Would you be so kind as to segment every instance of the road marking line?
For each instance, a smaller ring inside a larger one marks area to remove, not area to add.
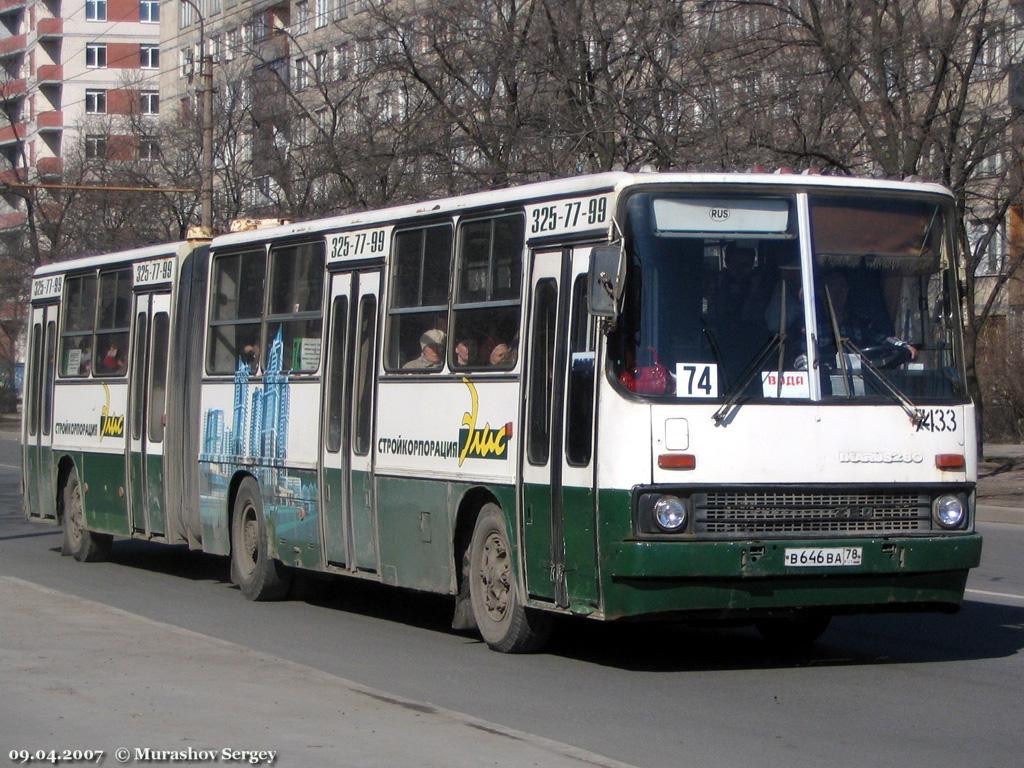
[[[0,463],[0,468],[4,469],[19,470],[19,471],[23,468],[19,465],[6,464]]]
[[[1010,593],[1006,593],[990,591],[974,589],[966,589],[965,592],[975,594],[987,596],[1007,598],[1024,601],[1024,595]]]

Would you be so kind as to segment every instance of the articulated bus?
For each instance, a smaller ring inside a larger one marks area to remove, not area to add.
[[[82,561],[102,559],[116,536],[175,544],[230,557],[231,578],[249,600],[281,599],[298,568],[454,596],[454,628],[475,629],[497,651],[526,651],[542,646],[555,613],[609,620],[645,617],[751,623],[773,642],[810,642],[836,613],[957,609],[982,547],[974,525],[976,457],[973,409],[966,393],[957,274],[961,264],[950,192],[937,185],[803,175],[610,173],[549,182],[81,259],[42,267],[33,279],[23,433],[25,510],[30,519],[63,526],[63,551]]]

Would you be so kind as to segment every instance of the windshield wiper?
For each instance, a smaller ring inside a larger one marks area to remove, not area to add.
[[[755,356],[751,362],[741,375],[736,385],[731,388],[725,400],[712,416],[716,426],[720,426],[725,422],[733,408],[756,374],[760,372],[761,367],[776,347],[780,350],[778,355],[779,379],[779,391],[781,395],[781,372],[783,365],[786,336],[786,326],[785,289],[783,288],[780,301],[780,323],[779,330]]]
[[[878,368],[869,360],[868,356],[849,339],[841,336],[838,321],[832,301],[829,289],[825,286],[826,303],[833,332],[837,354],[842,372],[847,399],[853,397],[852,379],[849,374],[844,350],[848,349],[859,358],[862,366],[872,373],[889,395],[893,397],[907,414],[915,427],[919,426],[925,415],[916,406],[909,397],[887,379]]]

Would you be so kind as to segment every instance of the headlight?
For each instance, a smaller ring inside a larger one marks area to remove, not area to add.
[[[659,498],[654,504],[653,509],[654,519],[659,528],[666,532],[675,532],[685,528],[687,521],[687,511],[684,502],[676,496],[666,495]]]
[[[934,518],[942,528],[955,529],[961,527],[965,520],[966,510],[962,499],[954,495],[947,494],[937,498],[933,505]]]

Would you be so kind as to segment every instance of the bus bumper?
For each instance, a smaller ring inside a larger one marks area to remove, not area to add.
[[[837,613],[897,610],[955,610],[962,601],[969,569],[979,564],[983,538],[977,533],[930,538],[882,538],[819,540],[774,540],[731,542],[621,542],[611,548],[604,562],[604,614],[607,619],[665,613],[707,613],[723,615],[762,614],[801,608],[830,609]],[[786,548],[825,548],[862,547],[862,564],[855,566],[794,567],[784,564]]]

